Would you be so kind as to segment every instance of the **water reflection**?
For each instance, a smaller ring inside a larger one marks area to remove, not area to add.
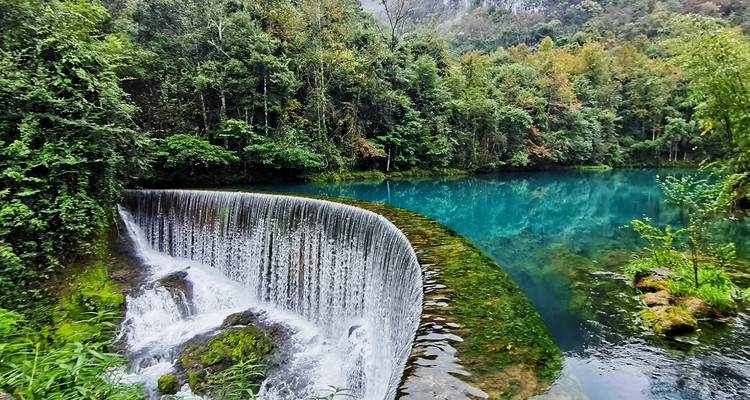
[[[540,313],[566,356],[566,374],[546,398],[573,399],[581,398],[602,399],[699,399],[750,398],[750,361],[747,317],[743,314],[722,324],[704,327],[699,334],[700,347],[664,341],[644,334],[636,313],[638,305],[628,279],[619,274],[619,269],[627,260],[629,253],[623,250],[640,248],[644,245],[633,231],[619,228],[634,219],[649,216],[658,225],[679,225],[683,222],[679,210],[663,203],[663,195],[656,181],[656,175],[690,173],[684,171],[616,170],[604,172],[582,172],[572,171],[471,176],[467,177],[338,184],[257,185],[243,189],[313,193],[377,201],[413,210],[443,222],[475,243],[502,266],[519,285]],[[740,254],[750,255],[750,224],[735,221],[717,228],[734,239]]]

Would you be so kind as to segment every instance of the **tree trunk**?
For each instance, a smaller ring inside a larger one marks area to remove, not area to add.
[[[690,239],[691,243],[691,255],[693,268],[694,272],[694,276],[695,288],[699,288],[700,285],[698,275],[698,268],[697,251],[696,244],[694,241],[694,239]]]
[[[203,131],[204,133],[208,132],[208,118],[206,106],[204,97],[202,91],[200,91],[199,94],[199,98],[201,107],[203,123]]]
[[[267,128],[269,123],[268,118],[268,106],[267,85],[267,78],[264,74],[263,80],[264,102],[264,123]]]
[[[221,106],[220,115],[220,122],[223,124],[226,119],[226,95],[224,87],[220,87]]]

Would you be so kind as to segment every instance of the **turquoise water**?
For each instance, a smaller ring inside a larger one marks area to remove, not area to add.
[[[562,398],[581,399],[715,399],[750,398],[750,340],[747,336],[750,320],[744,311],[723,323],[706,327],[690,341],[700,340],[701,345],[690,345],[649,336],[639,326],[635,294],[619,268],[627,259],[627,251],[646,245],[631,230],[620,228],[632,220],[648,216],[658,225],[681,225],[683,221],[678,209],[663,203],[663,195],[656,181],[656,175],[681,174],[685,171],[614,170],[601,172],[564,171],[483,175],[455,178],[437,178],[342,184],[291,184],[253,185],[242,189],[310,193],[355,198],[385,203],[419,212],[442,222],[474,242],[510,274],[541,314],[566,357],[566,371],[553,391]],[[741,253],[747,254],[747,222],[734,222],[729,227]]]

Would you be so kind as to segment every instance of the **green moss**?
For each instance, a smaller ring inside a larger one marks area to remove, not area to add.
[[[653,329],[656,333],[668,335],[672,336],[690,332],[696,328],[697,321],[692,315],[683,308],[678,306],[658,306],[641,311],[640,314],[646,324]]]
[[[197,393],[207,393],[214,389],[213,382],[206,378],[206,371],[213,376],[240,364],[255,363],[260,364],[263,359],[273,348],[273,344],[264,332],[253,326],[247,326],[242,328],[228,330],[212,338],[204,346],[192,346],[186,349],[180,359],[182,365],[188,375],[188,382],[192,390]]]
[[[198,393],[201,392],[205,382],[206,374],[205,370],[200,370],[198,371],[193,371],[188,374],[188,384],[192,392]]]
[[[179,382],[177,378],[173,375],[169,374],[163,374],[158,380],[157,384],[159,391],[165,394],[175,394],[178,390],[179,386]]]
[[[69,284],[60,294],[58,301],[52,312],[52,322],[55,328],[50,331],[54,340],[66,341],[81,340],[94,340],[105,335],[111,330],[112,326],[108,320],[120,314],[124,308],[124,297],[115,283],[110,280],[108,272],[108,267],[101,262],[97,262],[89,266],[70,268],[67,272]]]

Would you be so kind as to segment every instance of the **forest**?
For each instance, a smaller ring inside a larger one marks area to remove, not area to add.
[[[45,295],[39,282],[96,254],[114,224],[118,199],[124,187],[186,187],[277,180],[330,179],[360,171],[376,171],[380,174],[443,174],[568,167],[696,166],[703,161],[732,174],[736,199],[745,199],[750,165],[750,2],[721,0],[576,0],[551,4],[534,11],[511,11],[498,6],[477,7],[444,17],[427,4],[409,0],[380,0],[377,15],[363,10],[359,0],[0,0],[0,307],[26,312]]]

